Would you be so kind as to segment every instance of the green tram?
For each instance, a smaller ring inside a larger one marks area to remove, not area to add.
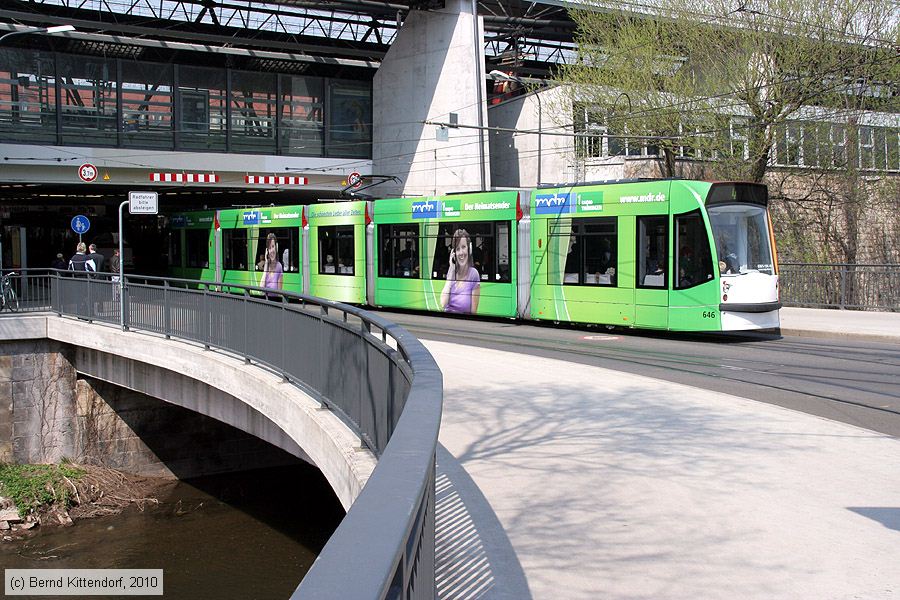
[[[265,254],[281,264],[277,287],[343,302],[415,310],[681,331],[723,331],[779,327],[777,265],[765,186],[747,183],[715,183],[686,180],[655,180],[560,186],[533,190],[466,193],[438,197],[326,203],[304,206],[239,209],[187,213],[171,218],[172,276],[274,288],[266,277]]]

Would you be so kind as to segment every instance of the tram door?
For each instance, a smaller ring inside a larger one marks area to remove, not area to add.
[[[635,322],[636,326],[665,329],[668,325],[668,292],[671,268],[669,246],[669,215],[638,216],[636,220],[635,311]]]

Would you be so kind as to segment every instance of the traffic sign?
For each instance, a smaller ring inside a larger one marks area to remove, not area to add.
[[[85,234],[90,228],[90,221],[86,216],[82,215],[76,215],[71,221],[71,227],[74,232],[79,235]]]
[[[78,167],[78,175],[81,180],[85,182],[91,182],[95,180],[98,176],[98,172],[97,168],[93,165],[89,163],[85,163]]]
[[[129,203],[129,214],[158,214],[158,192],[139,192],[133,191],[128,193]]]
[[[347,183],[354,188],[359,188],[362,184],[362,178],[359,172],[353,172],[348,176]]]

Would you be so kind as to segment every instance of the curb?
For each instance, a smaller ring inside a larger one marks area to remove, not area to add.
[[[810,338],[821,338],[825,339],[870,341],[884,343],[900,344],[900,335],[853,332],[847,332],[823,330],[781,328],[774,330],[783,336],[788,336]]]

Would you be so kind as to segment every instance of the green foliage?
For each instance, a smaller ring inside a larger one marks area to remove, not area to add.
[[[70,507],[72,488],[64,479],[77,480],[84,475],[85,471],[69,464],[49,465],[22,465],[0,464],[0,495],[11,498],[18,508],[21,515],[27,514],[55,503],[64,507]]]

